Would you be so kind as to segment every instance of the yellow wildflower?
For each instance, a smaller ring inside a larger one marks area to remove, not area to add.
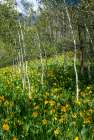
[[[81,105],[81,102],[78,100],[74,102],[78,105]]]
[[[66,108],[69,108],[69,104],[66,104]]]
[[[43,125],[47,125],[48,121],[45,119],[42,120]]]
[[[72,116],[72,118],[77,118],[77,113],[73,113]]]
[[[61,123],[65,122],[64,121],[64,118],[60,118],[59,121]]]
[[[54,135],[57,136],[60,134],[60,129],[58,128],[54,130]]]
[[[94,109],[90,109],[88,110],[87,111],[87,112],[94,113]]]
[[[80,140],[78,136],[76,136],[74,140]]]
[[[61,118],[59,120],[60,123],[64,123],[66,120],[67,119],[63,116],[61,116]]]
[[[39,109],[39,106],[37,105],[38,106],[34,106],[34,108],[35,110]]]
[[[4,96],[0,96],[0,103],[1,103],[5,100]]]
[[[61,108],[62,113],[63,112],[67,112],[67,110],[66,106],[62,105]]]
[[[53,106],[57,103],[55,101],[51,100],[50,99],[49,103],[52,107]]]
[[[46,100],[44,101],[45,105],[49,103],[49,102],[50,101]]]
[[[85,118],[84,119],[84,123],[86,124],[90,124],[91,122],[91,117],[87,117]]]
[[[16,136],[13,136],[12,140],[17,140]]]
[[[8,123],[4,123],[2,127],[4,131],[9,131],[9,127]]]
[[[9,106],[9,101],[7,99],[4,103],[4,106],[7,107]]]
[[[33,112],[32,115],[33,117],[37,117],[38,116],[38,112]]]
[[[4,102],[4,96],[0,96],[0,100],[3,100]]]

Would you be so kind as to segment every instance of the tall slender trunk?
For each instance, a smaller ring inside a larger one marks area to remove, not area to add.
[[[21,35],[22,41],[23,45],[22,43],[23,47],[23,53],[24,57],[25,61],[24,59],[25,62],[23,64],[24,68],[23,66],[24,70],[24,80],[26,81],[27,79],[28,87],[28,93],[30,97],[30,90],[31,92],[30,84],[30,80],[28,74],[28,62],[26,60],[26,54],[25,45],[24,38],[24,34],[22,30],[21,23],[20,25]],[[25,24],[24,25],[25,27]]]
[[[93,52],[94,50],[94,44],[90,34],[90,32],[85,22],[85,28],[90,40],[90,42],[93,48]]]
[[[74,33],[71,21],[70,15],[67,7],[66,4],[65,0],[64,0],[66,13],[68,18],[70,28],[73,40],[74,46],[74,69],[75,73],[76,87],[76,98],[78,102],[79,98],[79,92],[78,79],[78,75],[76,63],[77,59],[77,54],[76,41],[74,34]]]

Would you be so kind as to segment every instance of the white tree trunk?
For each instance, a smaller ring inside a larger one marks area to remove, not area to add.
[[[76,41],[73,29],[70,16],[68,9],[66,5],[65,0],[64,0],[66,13],[69,21],[69,25],[71,30],[72,38],[73,36],[74,49],[74,68],[76,80],[76,98],[78,102],[79,98],[79,92],[78,79],[78,74],[76,64],[77,59],[77,55],[76,52],[77,54],[76,47]]]

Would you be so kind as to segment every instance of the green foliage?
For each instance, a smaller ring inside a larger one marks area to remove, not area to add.
[[[5,68],[0,70],[0,107],[0,139],[3,140],[7,139],[10,140],[22,139],[25,140],[29,139],[36,140],[56,140],[67,139],[71,140],[71,138],[75,140],[78,138],[84,140],[94,140],[94,105],[93,101],[94,95],[93,96],[94,91],[93,84],[88,84],[85,88],[83,80],[81,83],[83,88],[81,88],[79,101],[76,101],[75,94],[75,79],[73,69],[70,65],[65,68],[61,65],[59,65],[59,60],[61,63],[61,56],[55,65],[56,59],[51,60],[51,59],[47,60],[49,61],[45,69],[44,86],[42,87],[40,83],[41,73],[41,66],[38,61],[34,62],[29,62],[29,69],[30,67],[29,76],[30,80],[32,84],[31,87],[31,94],[32,95],[28,96],[28,84],[24,92],[22,86],[22,81],[20,80],[18,71],[15,67],[15,73],[13,73],[12,68]]]
[[[21,23],[20,22],[21,28],[17,19],[17,11],[13,10],[12,0],[10,1],[8,0],[7,4],[0,5],[0,60],[2,60],[0,63],[3,67],[4,64],[11,64],[12,62],[18,55],[23,48],[23,46],[25,50],[23,56],[25,60],[31,59],[34,60],[29,62],[27,73],[21,68],[17,65],[0,69],[0,140],[81,140],[94,140],[94,78],[93,49],[93,45],[90,47],[93,42],[93,38],[94,34],[92,28],[88,25],[93,24],[92,12],[94,3],[92,0],[88,6],[85,0],[80,3],[78,7],[68,7],[69,13],[71,20],[75,37],[78,44],[81,49],[82,41],[85,51],[85,56],[83,57],[83,61],[85,64],[83,74],[81,74],[80,70],[81,68],[80,63],[81,50],[77,49],[77,66],[79,85],[79,100],[77,101],[75,96],[75,75],[73,65],[73,58],[74,54],[73,50],[74,46],[68,19],[64,5],[63,1],[59,0],[43,0],[44,8],[40,10],[40,14],[37,17],[36,23],[32,26],[31,22],[28,26],[29,20],[32,18],[30,17],[26,18],[20,17]],[[23,89],[22,79],[21,79],[24,73],[28,75],[30,82],[30,96],[28,90],[29,88],[28,83],[28,79],[26,79],[25,88]],[[78,27],[79,23],[82,26],[83,30],[78,31]],[[85,23],[87,25],[88,31],[85,27]],[[31,16],[32,8],[29,14]],[[43,84],[41,81],[43,75]],[[87,10],[89,10],[89,14],[87,14]],[[58,55],[59,53],[62,54],[63,51],[63,55]],[[29,5],[26,5],[27,10]],[[20,48],[20,51],[16,50]]]

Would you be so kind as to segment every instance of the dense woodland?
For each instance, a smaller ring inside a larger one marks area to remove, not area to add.
[[[26,0],[22,0],[21,2],[24,8],[24,12],[19,12],[17,9],[17,2],[14,0],[0,1],[0,140],[69,140],[94,140],[94,0],[37,0],[38,6],[37,11],[34,11],[32,3],[30,3]]]

